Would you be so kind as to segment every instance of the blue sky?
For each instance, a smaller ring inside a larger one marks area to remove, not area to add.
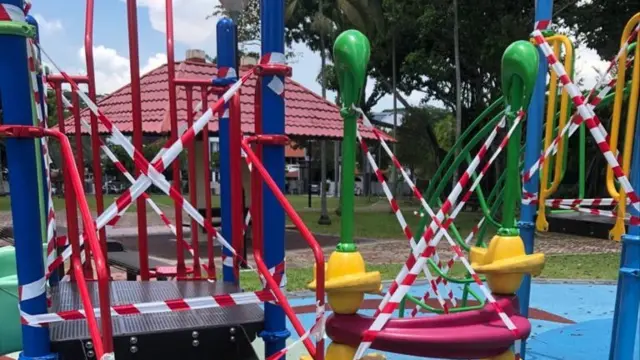
[[[85,0],[51,0],[47,1],[34,1],[32,13],[39,22],[41,30],[41,44],[57,65],[69,73],[81,73],[85,71],[83,50]],[[99,0],[95,5],[94,50],[97,88],[100,93],[110,92],[129,82],[129,56],[126,14],[126,5],[124,0]],[[216,19],[206,19],[206,15],[214,8],[219,0],[174,0],[174,24],[176,32],[175,52],[177,61],[183,59],[187,49],[194,48],[203,49],[210,54],[216,54],[215,29]],[[138,23],[140,66],[144,73],[166,62],[165,27],[164,0],[138,0]],[[318,53],[314,53],[302,44],[295,44],[292,50],[300,55],[292,64],[293,70],[293,78],[317,93],[321,90],[315,79],[320,67],[320,59]],[[386,96],[375,108],[379,110],[392,107],[392,97]],[[421,93],[415,93],[408,97],[411,103],[418,104],[421,98]],[[328,94],[329,99],[333,100],[336,94]],[[369,81],[369,92],[374,84]]]
[[[35,0],[32,12],[41,25],[41,44],[62,69],[70,73],[81,73],[85,70],[83,50],[85,0]],[[129,82],[129,58],[125,0],[97,0],[95,7],[94,46],[97,88],[100,93],[108,93]],[[202,49],[211,54],[215,54],[215,26],[217,19],[206,19],[206,15],[218,4],[218,0],[174,0],[174,15],[176,60],[182,60],[187,49],[193,48]],[[138,0],[138,23],[140,66],[143,72],[149,71],[166,62],[164,0]],[[318,54],[311,51],[302,44],[296,44],[292,49],[300,56],[292,63],[294,79],[316,92],[320,94],[320,87],[315,78],[320,67],[320,59]],[[594,85],[597,71],[607,66],[595,52],[589,49],[578,48],[578,59],[576,63],[580,79],[584,79],[584,86]],[[380,110],[392,107],[392,96],[385,96],[374,109]],[[418,104],[422,97],[421,93],[415,92],[406,96],[411,104]],[[367,90],[371,92],[374,82],[369,81]],[[333,100],[336,95],[329,93],[329,99]]]

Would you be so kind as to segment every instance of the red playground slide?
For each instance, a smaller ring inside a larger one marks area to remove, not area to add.
[[[417,356],[454,359],[482,358],[496,356],[508,351],[514,341],[527,338],[531,330],[530,321],[517,313],[517,297],[503,297],[496,300],[518,328],[518,337],[506,327],[489,303],[484,309],[447,315],[418,318],[390,320],[371,346],[378,350]],[[327,334],[335,342],[357,347],[361,341],[362,335],[369,327],[375,319],[359,315],[344,315],[334,314],[327,320]]]

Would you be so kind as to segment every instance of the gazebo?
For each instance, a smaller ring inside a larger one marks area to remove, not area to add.
[[[288,77],[285,88],[285,133],[299,144],[310,139],[337,141],[341,139],[343,131],[343,123],[337,106]],[[140,79],[142,112],[140,120],[145,138],[167,136],[171,131],[169,111],[168,65],[164,64],[142,75]],[[100,98],[97,103],[102,112],[111,120],[120,131],[126,134],[133,132],[134,120],[132,114],[131,84],[127,84],[114,92]],[[200,80],[205,79],[216,79],[218,70],[216,64],[207,61],[203,50],[187,50],[185,60],[175,62],[176,78]],[[240,96],[242,130],[245,135],[252,134],[254,130],[254,108],[255,88],[257,76],[253,75],[242,87]],[[189,96],[192,100],[191,109],[202,99],[199,86],[192,86],[190,95],[184,87],[179,87],[177,93],[178,130],[183,132],[187,127],[187,100]],[[214,150],[218,129],[217,119],[209,123],[210,151]],[[255,66],[257,60],[250,58],[242,58],[240,72],[241,76]],[[202,195],[204,167],[198,165],[196,172],[198,183],[196,191]],[[76,128],[73,115],[65,120],[65,133],[75,135]],[[203,146],[196,146],[196,164],[203,164]],[[248,169],[244,166],[243,181],[245,188],[249,187]],[[88,108],[80,111],[80,115],[86,122],[90,121]],[[362,129],[363,138],[371,139],[375,138],[371,131]],[[296,158],[301,160],[300,153],[289,147],[285,154],[297,153]],[[210,94],[206,97],[210,104],[217,100],[216,96]],[[100,123],[98,129],[101,134],[109,133]],[[81,128],[82,134],[88,134],[87,129]],[[338,172],[336,167],[333,174]]]

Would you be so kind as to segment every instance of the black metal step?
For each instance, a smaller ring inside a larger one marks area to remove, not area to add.
[[[262,308],[258,303],[231,307],[117,317],[112,318],[115,354],[118,360],[133,359],[255,359],[251,343],[263,328],[264,316]],[[115,281],[110,283],[111,305],[131,304],[241,292],[239,287],[221,282],[213,283],[205,281],[181,281],[177,282],[157,281],[147,282]],[[62,360],[95,359],[93,348],[86,324],[86,320],[73,320],[50,325],[50,334],[53,351],[59,354]],[[83,309],[75,283],[64,282],[53,289],[52,312]],[[93,282],[88,284],[94,307],[98,304],[97,284]]]
[[[554,213],[547,215],[547,220],[549,224],[549,231],[552,232],[564,233],[588,237],[608,239],[610,230],[614,227],[615,222],[615,218],[599,216],[591,214],[575,212],[567,212],[565,213]],[[629,215],[625,220],[625,229],[628,230]]]

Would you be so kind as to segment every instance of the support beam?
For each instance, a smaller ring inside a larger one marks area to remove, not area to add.
[[[222,224],[222,233],[225,238],[230,244],[234,244],[232,225],[232,194],[231,187],[232,179],[230,171],[231,167],[229,109],[229,105],[225,103],[224,112],[219,121],[220,157],[220,189]],[[235,81],[236,47],[235,38],[236,27],[232,20],[228,18],[223,18],[218,21],[217,26],[217,43],[218,77],[214,81],[214,85],[221,86],[228,85],[230,81]],[[223,266],[223,278],[225,282],[238,283],[232,266]],[[232,256],[231,252],[225,248],[222,253],[227,257]]]
[[[528,111],[526,134],[528,140],[525,146],[524,168],[528,169],[536,162],[540,155],[541,149],[542,127],[543,122],[547,71],[548,65],[545,55],[539,50],[540,58],[538,72],[538,76]],[[534,249],[536,204],[530,204],[521,206],[521,216],[519,224],[520,235],[525,245],[526,254],[532,254]],[[535,10],[535,24],[541,24],[552,19],[553,0],[537,0]],[[528,316],[530,299],[531,277],[526,275],[518,292],[520,311],[523,315]],[[539,188],[539,177],[535,176],[523,186],[527,192],[537,193]],[[520,351],[521,358],[525,360],[526,341],[522,341]]]
[[[263,224],[269,227],[264,229],[264,256],[267,267],[271,268],[283,262],[285,254],[284,243],[285,218],[283,209],[267,186],[263,183]],[[261,12],[261,30],[262,38],[261,51],[262,59],[267,59],[271,62],[279,62],[284,61],[284,0],[261,0],[260,4]],[[261,113],[263,121],[263,134],[285,134],[284,76],[267,75],[262,80],[262,85],[261,89],[262,99]],[[265,358],[286,347],[286,339],[291,335],[287,329],[284,311],[280,306],[265,302],[265,330],[259,335],[265,340]],[[280,189],[284,192],[285,178],[285,155],[284,146],[278,145],[264,145],[263,156],[263,164]]]
[[[37,288],[41,282],[44,287],[44,277],[43,242],[45,238],[45,200],[42,161],[43,157],[39,139],[27,138],[7,138],[5,141],[8,167],[10,174],[9,182],[13,198],[21,201],[11,201],[11,207],[15,245],[18,284],[22,289],[23,298],[26,289]],[[4,125],[23,125],[38,126],[33,99],[34,92],[31,88],[27,53],[26,36],[9,35],[5,32],[0,31],[0,46],[3,54],[0,58],[0,93],[2,104]],[[47,327],[34,327],[22,325],[23,352],[20,359],[56,359],[56,356],[50,353],[49,332]],[[26,313],[34,315],[47,313],[45,292],[29,291],[28,299],[20,300],[20,309]],[[0,5],[16,14],[22,14],[23,0],[0,0]],[[26,24],[25,18],[9,21],[0,21],[0,28]]]

